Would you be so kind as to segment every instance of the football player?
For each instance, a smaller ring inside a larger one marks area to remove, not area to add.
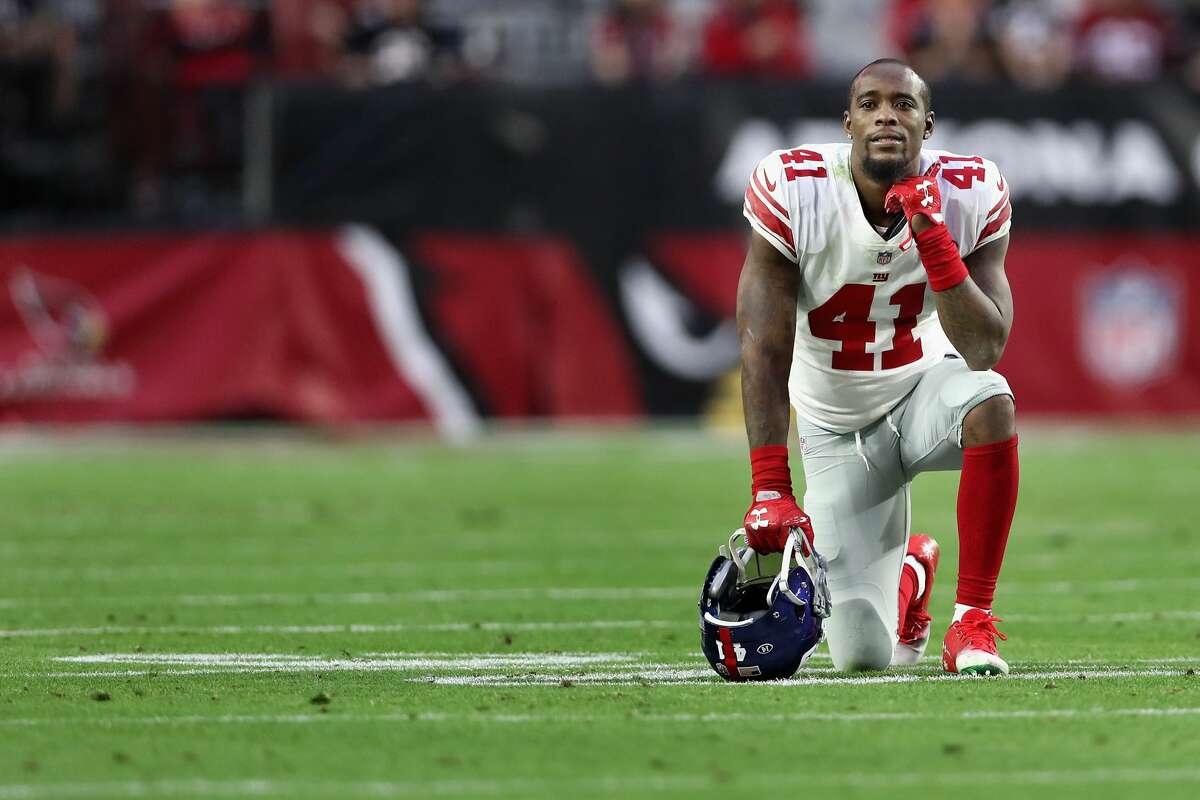
[[[1004,351],[1012,320],[1012,299],[1004,268],[1011,214],[1008,188],[995,163],[979,156],[922,148],[935,127],[929,87],[914,70],[893,58],[867,65],[852,81],[843,126],[849,142],[811,145],[771,153],[757,165],[746,190],[744,212],[754,230],[738,288],[737,321],[741,347],[743,403],[752,467],[752,503],[743,520],[750,545],[760,552],[778,551],[795,526],[828,561],[833,614],[824,624],[834,665],[843,670],[878,669],[919,659],[930,636],[929,596],[938,559],[938,544],[928,536],[910,536],[910,481],[924,470],[962,470],[956,506],[960,547],[957,601],[944,641],[943,666],[949,673],[1006,674],[1009,667],[997,652],[992,600],[1017,499],[1018,465],[1013,398],[1006,379],[992,370]],[[803,510],[794,499],[788,460],[789,399],[795,410],[806,481]]]

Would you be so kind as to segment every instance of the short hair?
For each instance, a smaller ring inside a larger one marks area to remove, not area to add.
[[[903,67],[913,73],[920,82],[919,96],[924,105],[927,112],[932,110],[932,93],[927,81],[906,62],[896,58],[887,57],[877,59],[869,63],[860,69],[851,80],[848,91],[848,107],[854,105],[853,88],[858,79],[868,70],[875,66],[889,64]]]

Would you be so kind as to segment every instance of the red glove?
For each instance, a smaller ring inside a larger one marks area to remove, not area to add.
[[[933,167],[923,175],[910,176],[896,183],[886,194],[884,202],[884,210],[889,213],[903,212],[907,220],[911,223],[915,215],[924,213],[935,226],[943,224],[941,196],[936,178],[941,163],[935,163]]]
[[[769,445],[753,449],[751,453],[753,502],[745,515],[743,524],[748,545],[759,553],[783,552],[791,528],[799,528],[802,532],[800,543],[803,555],[807,557],[812,553],[813,532],[810,519],[797,504],[792,492],[787,446],[781,445]]]
[[[891,214],[902,210],[910,225],[916,215],[925,215],[931,226],[915,236],[918,251],[929,278],[931,287],[935,292],[947,290],[962,283],[969,277],[969,273],[945,224],[942,212],[942,202],[936,176],[941,164],[937,162],[925,175],[911,176],[896,183],[885,196],[884,209]]]

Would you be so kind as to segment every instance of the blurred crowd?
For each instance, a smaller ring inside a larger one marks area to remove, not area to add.
[[[440,86],[490,81],[538,85],[660,83],[703,77],[779,80],[850,75],[860,64],[886,54],[906,58],[931,81],[1006,82],[1041,91],[1075,80],[1127,85],[1167,78],[1182,81],[1200,92],[1200,0],[598,0],[0,0],[0,172],[9,193],[42,191],[46,174],[87,174],[88,161],[117,155],[128,168],[133,205],[152,214],[164,204],[162,175],[183,165],[201,166],[206,176],[228,172],[232,186],[242,154],[247,90],[267,79],[367,88],[414,81]]]

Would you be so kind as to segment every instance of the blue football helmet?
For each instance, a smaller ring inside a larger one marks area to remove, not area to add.
[[[724,678],[731,681],[780,679],[790,677],[807,661],[823,638],[822,621],[829,616],[831,606],[824,559],[814,551],[807,558],[802,554],[795,528],[789,535],[778,573],[761,573],[762,558],[752,548],[735,546],[738,537],[745,539],[744,529],[738,529],[730,538],[728,547],[722,546],[706,575],[699,604],[702,649],[714,670]]]

